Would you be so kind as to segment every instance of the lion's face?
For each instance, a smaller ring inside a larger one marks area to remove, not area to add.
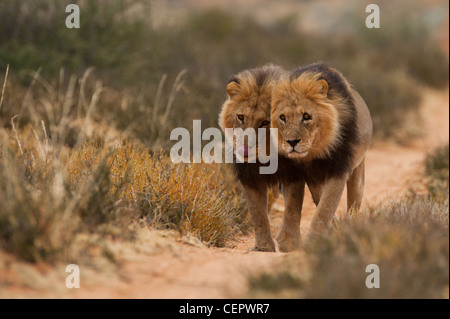
[[[235,135],[226,137],[232,142],[234,151],[236,155],[241,161],[250,162],[256,161],[259,153],[258,133],[258,129],[264,129],[260,133],[265,133],[261,136],[266,139],[260,143],[265,143],[266,150],[269,150],[269,140],[271,97],[271,90],[269,86],[265,86],[257,88],[243,82],[239,83],[232,81],[227,86],[227,90],[229,98],[225,103],[219,118],[220,127],[226,132],[224,128],[230,128],[234,129]],[[247,129],[253,129],[254,135]]]
[[[339,127],[336,109],[327,102],[327,98],[328,86],[326,81],[317,79],[318,77],[308,78],[308,74],[293,81],[286,79],[275,86],[273,91],[271,121],[273,127],[278,129],[278,146],[279,152],[286,156],[293,158],[304,158],[309,159],[322,157],[328,153],[336,138]]]
[[[297,103],[292,101],[282,101],[273,113],[273,127],[278,128],[278,148],[291,157],[305,157],[311,149],[315,137],[319,128],[319,124],[318,115],[314,103],[305,99],[297,99]]]

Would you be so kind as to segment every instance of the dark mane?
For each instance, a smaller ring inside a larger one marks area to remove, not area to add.
[[[350,104],[354,107],[354,102],[350,93],[348,90],[348,84],[347,80],[343,77],[341,73],[328,64],[324,63],[316,63],[309,65],[292,70],[290,74],[290,80],[291,82],[300,77],[303,73],[308,72],[316,74],[321,74],[320,79],[326,80],[329,86],[329,91],[328,95],[331,100],[335,98],[341,97],[345,100],[346,104]]]
[[[254,69],[250,69],[249,72],[253,75],[256,84],[259,88],[269,83],[275,74],[276,73],[270,72],[274,70],[262,68],[256,68]]]
[[[261,88],[266,85],[271,83],[272,80],[275,80],[280,78],[284,71],[281,67],[269,63],[263,66],[254,68],[248,69],[232,77],[232,79],[235,79],[238,84],[239,82],[239,76],[244,73],[248,73],[252,76],[257,87]]]
[[[343,174],[351,172],[351,164],[353,159],[355,147],[358,143],[358,139],[356,118],[357,117],[355,103],[349,90],[349,84],[342,74],[326,63],[317,63],[302,67],[291,71],[290,80],[293,81],[305,72],[310,72],[320,74],[320,79],[324,79],[328,83],[329,87],[328,98],[331,100],[337,100],[342,99],[350,116],[340,118],[341,129],[340,133],[341,141],[339,145],[332,150],[327,158],[316,159],[307,165],[314,175],[322,179],[333,177],[342,176]]]
[[[304,170],[303,164],[297,162],[291,159],[282,156],[278,156],[278,170],[273,174],[260,174],[259,170],[262,164],[258,163],[233,163],[235,176],[242,184],[250,186],[254,188],[258,185],[263,185],[270,186],[278,184],[278,183],[287,184],[298,181],[304,178],[303,174]]]
[[[299,176],[304,170],[300,169],[301,165],[290,159],[278,156],[278,168],[275,174],[260,174],[260,167],[266,164],[254,163],[233,163],[235,176],[242,184],[254,187],[257,185],[274,185],[280,182],[289,183],[298,180]],[[263,66],[246,70],[232,77],[238,81],[241,74],[246,73],[251,75],[258,90],[271,83],[272,81],[280,78],[284,72],[281,67],[271,64],[267,64]]]
[[[329,88],[328,96],[330,100],[341,100],[347,109],[349,116],[341,117],[340,143],[333,149],[327,157],[323,158],[315,159],[310,162],[302,163],[280,155],[278,157],[278,170],[273,174],[261,175],[259,169],[262,164],[256,163],[237,163],[233,164],[236,177],[243,185],[254,186],[263,184],[269,186],[274,185],[278,183],[287,184],[298,181],[302,178],[308,179],[308,176],[314,176],[314,181],[320,182],[333,177],[338,177],[351,172],[354,153],[355,148],[358,143],[355,103],[349,88],[352,87],[342,75],[341,73],[329,65],[324,63],[317,63],[295,69],[290,74],[290,80],[291,82],[306,72],[320,74],[320,79],[327,81]],[[263,68],[247,70],[252,73],[258,86],[264,85],[268,79],[271,79],[272,74]],[[276,72],[276,69],[271,71]]]
[[[234,82],[238,84],[240,84],[240,82],[238,78],[236,77],[238,76],[233,75],[229,80],[227,83],[228,84],[232,82]]]

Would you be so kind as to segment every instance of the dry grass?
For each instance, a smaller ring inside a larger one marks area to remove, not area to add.
[[[147,174],[148,188],[144,195],[144,216],[152,222],[161,225],[174,226],[182,232],[193,234],[204,242],[217,246],[223,246],[228,242],[228,238],[233,237],[239,230],[246,215],[245,204],[242,198],[234,187],[230,187],[232,183],[223,179],[226,173],[219,165],[213,167],[209,164],[175,165],[167,157],[161,156],[154,159]]]
[[[78,236],[89,233],[99,235],[105,239],[111,237],[123,239],[132,238],[130,226],[140,224],[145,227],[172,228],[198,238],[208,245],[223,246],[228,244],[235,234],[245,229],[246,212],[245,203],[227,167],[204,164],[194,165],[173,164],[166,154],[152,155],[151,151],[134,139],[122,140],[114,130],[104,130],[102,125],[94,121],[101,93],[105,90],[99,81],[92,81],[89,87],[88,72],[79,79],[71,76],[67,83],[62,75],[58,86],[53,86],[38,74],[33,75],[36,83],[26,95],[23,104],[26,111],[26,122],[15,115],[10,122],[10,128],[1,129],[2,145],[0,157],[0,248],[28,261],[40,261],[73,260],[81,249],[72,247]]]
[[[0,101],[0,248],[24,260],[36,262],[78,261],[87,250],[83,245],[99,248],[110,260],[115,260],[102,241],[109,239],[132,240],[135,227],[169,228],[198,238],[208,245],[227,246],[240,231],[247,231],[250,225],[244,199],[227,166],[202,164],[188,165],[171,163],[165,152],[171,146],[168,132],[175,127],[191,127],[192,119],[201,119],[203,127],[216,126],[218,113],[225,96],[225,84],[230,75],[243,69],[271,61],[290,68],[320,60],[329,61],[342,71],[358,88],[370,107],[376,124],[375,133],[378,138],[395,137],[416,113],[421,85],[448,86],[448,60],[431,40],[429,32],[418,24],[406,30],[412,23],[400,17],[376,33],[365,30],[344,36],[311,35],[295,28],[287,21],[264,27],[248,17],[215,10],[191,14],[178,26],[160,29],[151,28],[144,20],[146,11],[134,19],[126,19],[130,7],[143,1],[83,1],[81,17],[82,28],[76,32],[60,26],[65,19],[64,3],[54,0],[18,1],[6,0],[6,5],[0,5],[0,64],[5,71]],[[303,251],[299,256],[287,259],[288,266],[279,273],[252,279],[253,296],[322,297],[442,297],[448,282],[448,160],[447,165],[430,184],[433,200],[410,199],[380,208],[375,208],[341,222],[340,229],[315,247]],[[368,291],[364,285],[364,266],[368,263],[379,263],[382,273],[382,289]],[[394,15],[405,10],[402,3],[393,8]]]
[[[144,219],[145,223],[158,228],[171,228],[179,230],[183,234],[189,234],[197,237],[205,243],[217,246],[223,246],[239,231],[246,212],[244,200],[231,179],[225,176],[231,175],[218,165],[201,164],[195,165],[173,164],[168,156],[163,154],[157,155],[150,155],[149,151],[143,146],[129,142],[125,142],[109,147],[99,147],[91,143],[71,152],[67,169],[71,185],[78,185],[91,176],[92,169],[100,165],[102,158],[106,158],[106,164],[109,170],[110,192],[116,201],[132,208],[136,215]]]
[[[426,173],[429,178],[428,189],[431,196],[437,200],[442,200],[449,197],[449,146],[448,144],[439,149],[433,154],[428,155],[426,161]]]
[[[252,297],[287,298],[435,298],[448,298],[449,270],[449,250],[448,201],[439,203],[424,199],[408,199],[367,210],[356,216],[349,217],[339,223],[339,229],[298,253],[286,257],[286,266],[274,273],[269,273],[250,279]],[[364,271],[369,264],[378,264],[380,271],[380,288],[368,289],[364,283],[369,274]]]

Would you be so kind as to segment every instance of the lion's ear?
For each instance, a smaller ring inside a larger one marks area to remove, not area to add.
[[[322,95],[323,93],[326,97],[327,95],[329,90],[329,86],[326,80],[322,79],[320,80],[319,81],[320,86],[321,84],[322,90]]]
[[[230,80],[226,87],[228,96],[231,98],[239,93],[239,81],[236,79],[234,78]]]

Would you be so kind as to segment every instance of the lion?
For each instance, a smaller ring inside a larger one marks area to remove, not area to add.
[[[253,163],[249,160],[258,156],[258,141],[248,139],[242,143],[234,135],[231,142],[236,157],[241,159],[240,163],[234,163],[234,172],[238,181],[242,184],[255,232],[255,246],[249,250],[262,251],[275,251],[275,244],[271,235],[268,213],[268,188],[277,189],[280,183],[295,183],[291,172],[299,170],[300,166],[293,160],[286,158],[279,158],[277,171],[273,174],[260,174],[259,168],[262,164],[257,161]],[[266,144],[270,142],[270,124],[272,93],[272,89],[285,73],[281,67],[271,64],[256,68],[245,70],[232,77],[226,87],[228,98],[223,105],[219,117],[219,125],[224,132],[228,128],[255,129],[262,128],[267,129]]]
[[[247,140],[240,138],[248,128],[254,129],[256,133],[258,129],[262,128],[267,130],[267,144],[269,140],[271,96],[273,84],[278,80],[285,71],[280,67],[272,64],[268,64],[261,67],[245,70],[233,76],[229,81],[226,88],[228,98],[223,105],[222,109],[219,116],[219,125],[226,134],[225,128],[242,129],[241,135],[234,135],[233,137],[227,136],[232,142],[232,146],[239,161],[253,163],[258,156],[258,146],[256,134],[252,137],[248,137]]]
[[[272,138],[277,139],[279,156],[291,159],[301,166],[300,170],[292,173],[296,178],[296,182],[283,186],[287,189],[286,208],[277,237],[280,250],[289,251],[297,248],[300,243],[299,227],[305,183],[309,189],[316,207],[306,239],[311,240],[328,230],[336,211],[345,187],[347,185],[347,209],[360,209],[364,190],[365,154],[371,141],[373,127],[370,113],[366,104],[354,86],[350,84],[342,74],[330,65],[323,63],[316,63],[294,69],[275,84],[272,91],[271,118],[271,127],[278,129],[277,135]]]

